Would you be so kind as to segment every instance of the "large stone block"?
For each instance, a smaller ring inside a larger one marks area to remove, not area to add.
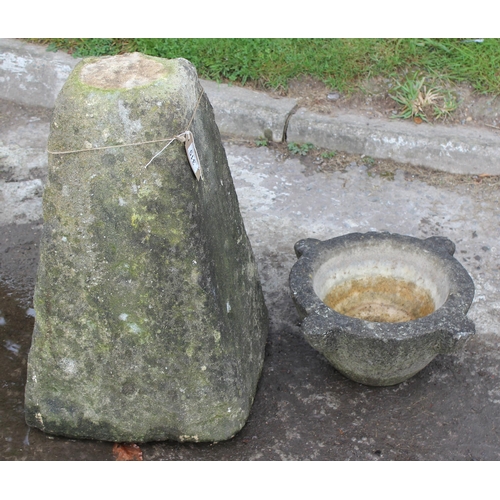
[[[248,416],[262,368],[267,330],[267,313],[253,255],[243,223],[227,160],[210,104],[198,80],[194,67],[185,59],[167,60],[135,54],[83,60],[73,71],[56,101],[49,141],[49,152],[78,151],[67,154],[49,154],[49,175],[43,198],[44,224],[35,297],[36,323],[29,357],[26,393],[26,417],[28,424],[49,433],[78,438],[139,442],[158,440],[218,441],[230,438],[242,428]],[[192,173],[183,144],[176,140],[146,166],[168,141],[124,146],[176,136],[189,128],[193,133],[203,173],[199,181]]]

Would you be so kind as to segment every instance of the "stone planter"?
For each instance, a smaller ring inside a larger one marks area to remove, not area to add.
[[[299,259],[290,272],[290,286],[295,304],[303,320],[302,327],[305,338],[312,346],[325,356],[334,367],[350,379],[367,385],[382,386],[397,384],[418,373],[439,353],[451,353],[462,347],[465,342],[475,331],[474,324],[466,316],[474,295],[474,284],[468,273],[453,256],[455,245],[448,238],[432,237],[425,240],[395,234],[370,232],[365,234],[354,233],[324,241],[305,239],[296,243],[295,251]]]

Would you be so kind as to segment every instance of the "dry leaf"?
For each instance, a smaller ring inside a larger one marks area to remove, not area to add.
[[[113,447],[113,453],[117,461],[143,461],[142,452],[139,446],[135,444],[115,443]]]

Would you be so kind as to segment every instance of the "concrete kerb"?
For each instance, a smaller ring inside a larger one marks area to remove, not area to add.
[[[0,39],[0,82],[2,90],[0,98],[26,105],[52,108],[58,94],[72,70],[80,60],[65,53],[47,52],[45,47],[10,39]],[[217,124],[222,134],[249,139],[265,137],[273,141],[281,141],[287,118],[296,105],[296,101],[292,99],[274,99],[265,94],[214,82],[201,80],[202,85],[214,109]]]
[[[347,115],[333,116],[316,114],[304,109],[297,110],[297,101],[288,98],[274,99],[266,94],[232,86],[202,80],[202,84],[213,106],[218,126],[223,135],[252,140],[262,137],[278,142],[285,140],[301,144],[311,143],[319,147],[382,158],[390,158],[396,161],[418,165],[452,173],[500,175],[500,138],[496,132],[478,128],[472,129],[456,126],[419,124],[393,120],[370,119],[357,115]],[[11,39],[0,39],[0,82],[2,89],[0,97],[20,104],[53,107],[57,95],[72,69],[80,61],[67,54],[47,52],[43,47]]]
[[[64,53],[47,52],[45,47],[25,43],[17,40],[7,39],[0,39],[0,81],[1,89],[0,98],[15,102],[24,105],[52,108],[59,92],[70,73],[79,60]]]
[[[318,147],[366,155],[378,158],[389,158],[399,162],[422,166],[457,174],[481,174],[500,175],[500,136],[496,133],[482,129],[424,124],[418,125],[412,122],[371,119],[357,115],[346,115],[333,117],[311,113],[301,109],[291,118],[286,138],[291,142],[311,143]]]

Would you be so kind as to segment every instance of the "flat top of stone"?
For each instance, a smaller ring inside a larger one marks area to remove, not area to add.
[[[104,89],[132,88],[145,85],[165,76],[167,70],[163,64],[136,52],[134,53],[126,54],[101,58],[84,66],[80,74],[81,81],[87,85]]]

